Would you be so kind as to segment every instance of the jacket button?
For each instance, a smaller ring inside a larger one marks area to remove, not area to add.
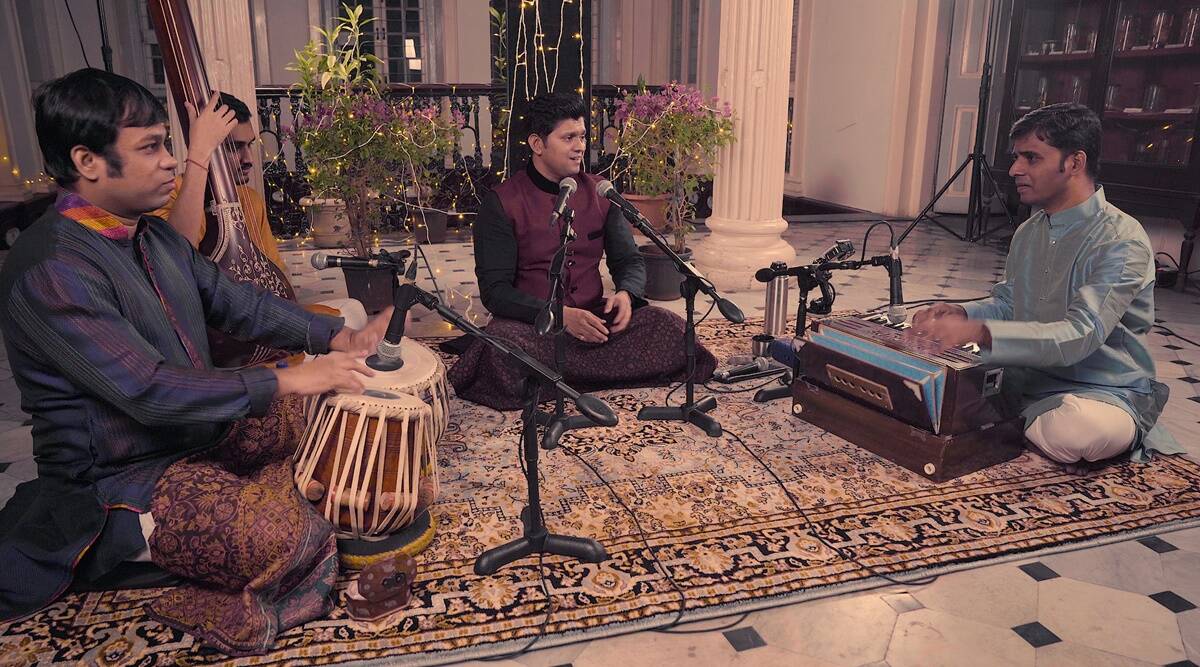
[[[575,260],[568,260],[565,265],[569,268],[574,267],[576,263]]]

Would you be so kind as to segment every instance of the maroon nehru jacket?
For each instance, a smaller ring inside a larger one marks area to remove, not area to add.
[[[538,172],[532,162],[483,197],[474,227],[475,269],[484,306],[496,316],[532,323],[545,305],[549,294],[549,268],[558,245],[560,230],[548,224],[559,186]],[[563,272],[566,306],[586,309],[603,317],[604,298],[599,263],[603,255],[617,291],[627,291],[635,309],[644,305],[645,266],[631,232],[619,209],[595,193],[599,177],[580,173],[574,175],[579,187],[567,202],[575,213],[574,229],[577,237],[569,245]]]
[[[521,171],[495,188],[505,212],[513,224],[513,232],[517,242],[518,257],[514,287],[523,292],[544,301],[549,297],[549,270],[553,256],[559,245],[560,230],[548,224],[557,194],[549,193],[534,183],[527,171]],[[599,264],[604,248],[604,225],[611,203],[597,194],[595,185],[602,179],[593,175],[581,173],[574,176],[579,186],[567,201],[575,213],[573,227],[577,238],[568,246],[563,272],[565,291],[564,305],[595,311],[603,302],[603,287],[599,271]]]

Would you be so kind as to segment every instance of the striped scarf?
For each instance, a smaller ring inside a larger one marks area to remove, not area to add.
[[[64,190],[60,194],[55,204],[56,210],[62,215],[73,220],[111,240],[123,241],[131,238],[136,228],[124,224],[115,216],[107,211],[92,204],[76,193]]]

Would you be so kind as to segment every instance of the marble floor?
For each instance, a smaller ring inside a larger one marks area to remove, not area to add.
[[[677,627],[671,632],[649,631],[530,652],[507,660],[468,664],[543,667],[561,666],[764,665],[811,666],[1056,665],[1200,665],[1200,529],[1188,529],[1033,559],[993,565],[943,576],[926,585],[892,586]],[[1003,271],[1003,250],[993,245],[964,243],[932,224],[920,225],[903,244],[906,300],[982,296]],[[1200,346],[1157,331],[1149,336],[1160,379],[1173,393],[1161,420],[1195,456],[1200,456]],[[482,325],[487,316],[478,301],[469,236],[455,231],[448,243],[427,246],[419,284],[432,291],[435,279],[448,303]],[[0,357],[0,504],[8,499],[18,483],[35,476],[27,414],[22,413],[6,355]],[[340,270],[315,271],[308,262],[313,250],[295,242],[285,244],[285,255],[302,302],[346,295]],[[1184,338],[1200,342],[1200,291],[1194,286],[1184,293],[1159,288],[1156,294],[1159,322]],[[804,261],[820,255],[837,239],[847,238],[859,246],[867,223],[792,224],[785,235]],[[887,273],[877,268],[835,275],[838,309],[868,309],[887,301]],[[448,330],[435,314],[419,311],[410,332],[418,336],[445,334]],[[760,291],[728,294],[749,314],[761,314],[764,299]],[[869,255],[885,251],[883,230],[875,230]],[[682,302],[659,304],[681,312]],[[384,246],[399,247],[403,239],[391,239]]]

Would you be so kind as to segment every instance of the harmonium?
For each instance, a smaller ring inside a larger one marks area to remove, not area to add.
[[[808,422],[935,481],[946,481],[1016,457],[1023,449],[1023,428],[1017,393],[1004,385],[1004,369],[983,363],[974,345],[945,349],[934,342],[904,335],[907,325],[889,325],[885,318],[842,317],[825,319],[815,324],[797,355],[798,372],[793,384],[793,412]]]

